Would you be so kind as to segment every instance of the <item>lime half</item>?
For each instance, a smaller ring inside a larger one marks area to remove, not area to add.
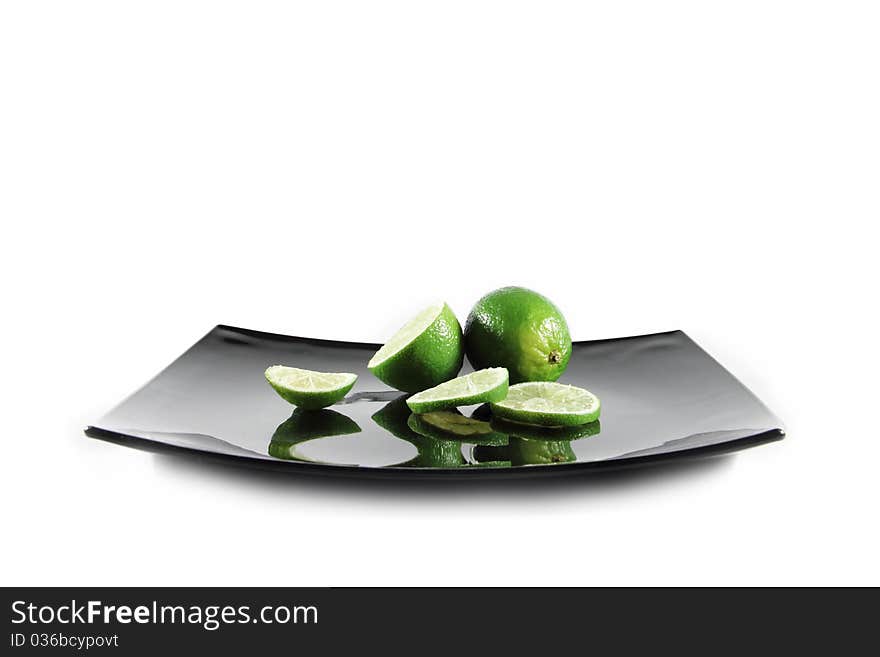
[[[390,386],[405,392],[417,392],[435,386],[456,376],[461,368],[464,355],[462,332],[459,322],[447,304],[440,302],[425,309],[408,322],[384,345],[373,355],[368,364],[368,369],[379,379]]]
[[[598,419],[600,412],[600,401],[597,397],[585,389],[573,386],[549,382],[528,382],[510,386],[506,399],[490,404],[494,415],[503,419],[528,424],[547,426],[568,426],[584,424]]]
[[[479,370],[454,379],[414,395],[407,400],[407,404],[412,411],[419,414],[461,406],[502,400],[507,396],[508,388],[508,369],[498,367]]]
[[[278,365],[268,367],[264,374],[268,382],[283,399],[303,409],[317,409],[329,406],[342,399],[353,386],[358,376],[351,373],[326,373]]]

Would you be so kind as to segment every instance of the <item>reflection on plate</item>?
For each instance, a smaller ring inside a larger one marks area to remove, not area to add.
[[[410,410],[406,403],[407,395],[403,395],[390,402],[372,416],[374,422],[397,437],[413,444],[419,453],[416,457],[404,463],[397,464],[401,467],[426,468],[455,468],[467,465],[459,445],[453,442],[437,440],[431,437],[418,434],[410,428],[408,421],[411,414]]]
[[[586,424],[564,427],[549,427],[521,424],[498,418],[493,418],[490,425],[494,430],[510,435],[533,440],[558,441],[571,441],[597,435],[601,432],[601,425],[599,420]]]
[[[509,462],[512,466],[535,465],[549,465],[574,461],[576,457],[568,440],[548,440],[542,439],[534,440],[510,435],[508,445],[494,446],[477,445],[473,451],[474,458],[479,462],[493,462],[504,461]]]
[[[298,456],[295,452],[296,446],[304,442],[317,439],[356,433],[361,431],[360,426],[349,417],[338,412],[326,409],[320,410],[308,410],[296,409],[289,418],[278,426],[273,435],[269,444],[268,453],[273,457],[286,460],[308,460]]]
[[[420,435],[440,440],[449,440],[484,445],[502,445],[507,443],[507,434],[493,429],[489,422],[466,417],[457,411],[437,411],[421,414],[412,414],[408,420],[408,427]]]

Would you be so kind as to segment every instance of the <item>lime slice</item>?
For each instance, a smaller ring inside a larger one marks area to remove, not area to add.
[[[504,368],[487,368],[459,377],[414,395],[407,400],[407,404],[412,411],[419,414],[466,405],[503,400],[507,396],[508,386],[508,371]]]
[[[342,399],[355,383],[357,375],[350,373],[325,373],[278,365],[268,367],[264,374],[268,382],[283,399],[303,409],[317,409],[329,406]]]
[[[368,364],[368,369],[379,379],[390,386],[406,392],[417,392],[435,386],[456,376],[461,368],[464,356],[462,332],[459,322],[447,304],[440,302],[425,309],[408,322],[383,346],[373,355]]]
[[[466,417],[457,412],[449,411],[433,411],[427,413],[410,415],[408,422],[409,428],[420,435],[440,440],[464,442],[472,444],[507,444],[507,435],[494,430],[490,423]]]
[[[507,397],[502,401],[490,404],[494,415],[507,420],[527,424],[547,426],[568,426],[588,423],[598,419],[600,412],[600,401],[597,397],[585,389],[573,386],[549,382],[528,382],[510,386]]]

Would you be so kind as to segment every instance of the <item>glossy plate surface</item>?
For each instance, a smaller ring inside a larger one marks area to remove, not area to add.
[[[296,338],[219,325],[138,391],[86,430],[90,436],[149,449],[190,450],[244,460],[242,464],[270,466],[323,474],[462,477],[512,475],[564,474],[595,467],[635,465],[667,458],[728,451],[782,438],[782,424],[753,394],[681,331],[626,338],[575,343],[569,367],[559,382],[585,387],[602,399],[601,421],[572,432],[548,433],[493,421],[485,406],[460,408],[463,417],[411,417],[403,394],[388,388],[369,373],[366,364],[379,345]],[[345,400],[323,411],[298,411],[279,397],[264,380],[263,371],[274,363],[322,371],[357,373],[359,379]]]

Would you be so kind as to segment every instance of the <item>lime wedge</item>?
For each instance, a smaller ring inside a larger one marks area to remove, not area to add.
[[[407,404],[412,411],[419,414],[461,406],[502,400],[507,396],[508,388],[508,371],[504,368],[487,368],[456,378],[414,395],[407,400]]]
[[[600,412],[600,402],[597,396],[582,388],[551,382],[528,382],[510,386],[507,396],[504,400],[490,404],[494,415],[503,419],[528,424],[546,426],[568,426],[584,424],[598,419]]]
[[[283,399],[303,409],[317,409],[329,406],[342,399],[355,383],[357,375],[350,373],[325,373],[278,365],[268,367],[264,374],[268,382]]]
[[[427,413],[410,415],[408,422],[409,428],[420,435],[440,440],[462,442],[473,444],[507,444],[507,435],[494,430],[490,423],[466,417],[455,411],[433,411]]]
[[[368,369],[380,380],[392,387],[407,392],[417,392],[435,386],[456,376],[461,368],[464,356],[464,351],[461,326],[454,314],[447,304],[440,302],[425,309],[408,322],[383,346],[373,355],[368,364]]]

